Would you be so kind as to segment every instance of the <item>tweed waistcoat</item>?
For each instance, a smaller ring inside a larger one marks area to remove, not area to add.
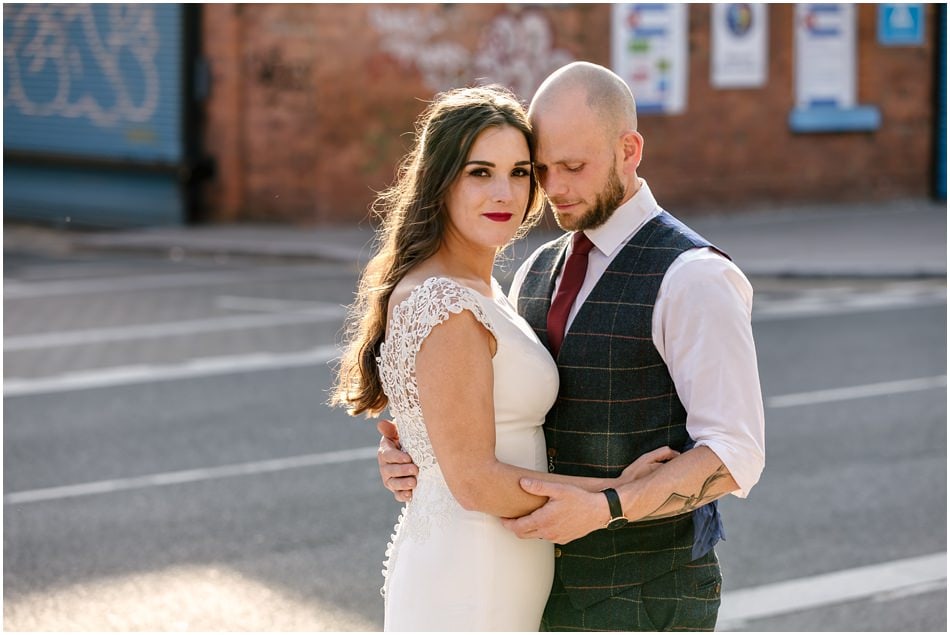
[[[561,474],[596,477],[615,477],[641,454],[665,445],[681,452],[693,445],[686,429],[686,412],[677,395],[670,373],[652,341],[653,308],[665,273],[674,260],[686,250],[713,246],[666,212],[662,212],[648,222],[622,247],[580,308],[563,341],[557,360],[560,378],[560,393],[544,424],[550,470]],[[692,512],[677,517],[634,523],[618,531],[599,530],[561,547],[556,569],[574,604],[583,609],[632,585],[648,581],[693,560],[694,528]],[[518,312],[527,320],[543,343],[547,344],[546,319],[557,275],[564,261],[570,233],[542,248],[524,281],[518,297]]]

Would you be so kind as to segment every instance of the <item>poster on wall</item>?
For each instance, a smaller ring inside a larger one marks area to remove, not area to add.
[[[768,10],[765,4],[740,3],[712,4],[712,28],[711,83],[715,88],[751,88],[764,86],[767,80],[768,50]]]
[[[804,109],[826,107],[849,109],[856,105],[855,7],[849,4],[838,3],[834,4],[798,4],[795,8],[795,91],[797,108]]]
[[[612,4],[612,66],[614,71],[628,83],[637,102],[638,113],[682,114],[686,106],[688,62],[687,40],[688,22],[687,5],[667,4]]]

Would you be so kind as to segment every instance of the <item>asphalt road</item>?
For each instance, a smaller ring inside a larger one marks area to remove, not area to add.
[[[351,419],[325,405],[343,306],[351,300],[357,270],[343,265],[200,261],[90,255],[58,257],[7,251],[4,260],[4,627],[8,630],[379,630],[382,624],[381,560],[399,508],[379,483],[373,452],[377,437],[372,422]],[[767,467],[749,499],[723,501],[727,540],[719,548],[725,576],[722,628],[733,630],[946,630],[946,288],[943,280],[753,281],[757,291],[754,325],[767,415]]]

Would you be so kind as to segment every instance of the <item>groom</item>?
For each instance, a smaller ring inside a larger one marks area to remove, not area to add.
[[[570,232],[538,249],[516,273],[509,297],[556,359],[560,374],[560,396],[544,422],[550,471],[571,475],[614,476],[643,453],[667,444],[683,453],[645,477],[618,489],[594,493],[538,480],[522,480],[524,490],[550,498],[546,504],[526,517],[502,521],[521,538],[543,538],[557,543],[555,578],[541,630],[713,630],[719,606],[721,575],[713,546],[724,536],[715,500],[729,493],[744,498],[757,481],[764,464],[764,417],[750,322],[752,289],[742,272],[721,252],[661,208],[637,172],[645,142],[637,131],[635,100],[623,80],[604,67],[578,61],[555,71],[539,88],[528,111],[536,134],[536,172],[560,227]],[[383,422],[379,462],[384,482],[400,501],[410,498],[416,469],[393,441],[394,430]]]

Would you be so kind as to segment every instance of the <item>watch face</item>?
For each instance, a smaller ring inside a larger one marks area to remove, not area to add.
[[[623,527],[627,525],[629,521],[626,518],[621,517],[617,518],[613,518],[607,525],[606,528],[609,530],[615,530]]]

